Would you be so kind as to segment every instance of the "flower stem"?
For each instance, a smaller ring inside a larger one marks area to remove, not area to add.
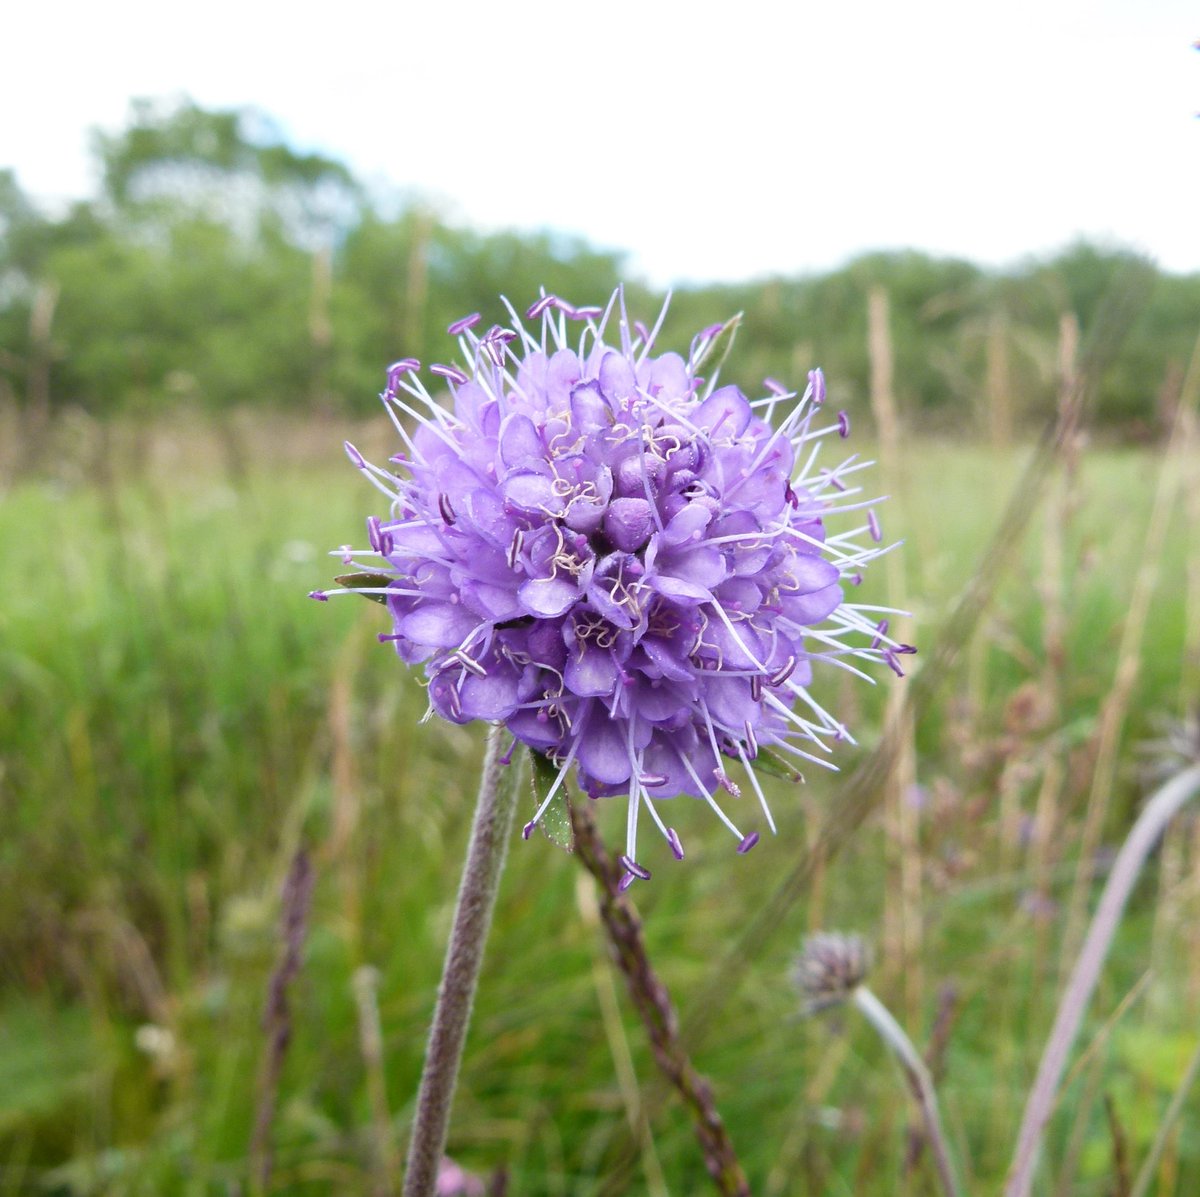
[[[489,731],[477,806],[420,1085],[404,1183],[404,1197],[434,1197],[438,1168],[443,1154],[454,1090],[484,951],[512,828],[518,790],[515,776],[520,766],[510,765],[511,777],[505,778],[499,755],[504,728],[496,724]]]
[[[585,801],[570,803],[576,854],[596,881],[600,892],[600,914],[616,965],[625,976],[633,1003],[648,1035],[658,1066],[679,1095],[692,1119],[707,1167],[719,1192],[727,1197],[749,1197],[750,1189],[715,1103],[710,1083],[694,1068],[679,1035],[678,1019],[667,990],[649,962],[639,918],[628,900],[618,891],[619,871],[607,853]]]
[[[934,1085],[928,1069],[906,1033],[883,1003],[863,984],[853,990],[853,1001],[900,1062],[921,1111],[930,1147],[942,1187],[947,1197],[959,1197],[962,1192],[954,1172],[941,1123]]]
[[[1006,1197],[1028,1197],[1044,1129],[1051,1115],[1066,1062],[1126,902],[1148,854],[1176,813],[1200,788],[1200,764],[1183,770],[1159,789],[1147,803],[1117,855],[1063,996],[1026,1105],[1005,1191]]]

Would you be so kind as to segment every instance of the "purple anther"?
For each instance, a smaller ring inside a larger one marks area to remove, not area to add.
[[[522,827],[522,838],[528,842],[536,826],[536,820],[531,820]]]
[[[753,702],[760,702],[762,698],[762,675],[756,674],[750,678],[750,695]]]
[[[618,882],[617,887],[618,892],[622,893],[629,889],[635,879],[633,874],[628,872],[622,875]]]
[[[868,520],[868,527],[872,540],[878,543],[883,540],[881,528],[877,517],[873,509],[869,509],[867,518]]]
[[[825,402],[826,394],[825,378],[822,370],[818,368],[808,372],[808,383],[812,393],[812,405],[819,407]]]
[[[438,508],[444,522],[448,525],[454,525],[456,521],[456,515],[451,503],[448,495],[444,492],[440,492],[438,496]]]
[[[889,629],[889,621],[885,618],[880,620],[876,627],[877,634],[873,639],[870,645],[871,650],[878,649],[882,642],[881,638],[886,635]]]
[[[392,398],[399,387],[401,379],[404,374],[417,371],[421,367],[418,359],[409,357],[401,359],[391,364],[387,369],[387,383],[386,398]]]
[[[914,655],[918,653],[918,648],[912,644],[903,643],[895,646],[893,651],[898,655]]]
[[[638,779],[641,785],[647,788],[656,788],[665,785],[669,780],[666,775],[645,772],[640,774]]]
[[[890,649],[885,650],[883,655],[885,661],[895,674],[899,677],[904,677],[905,674],[899,663],[896,653]]]
[[[382,540],[381,523],[378,517],[374,516],[370,516],[367,520],[367,526],[369,542],[372,549],[377,553],[383,553]]]
[[[598,319],[603,313],[603,309],[596,306],[584,306],[575,308],[567,315],[574,320]]]
[[[344,444],[344,448],[353,464],[360,469],[367,469],[367,463],[361,454],[351,442],[347,441]]]
[[[649,330],[645,324],[638,319],[633,322],[634,329],[644,344],[649,344],[650,335]]]
[[[340,548],[342,555],[341,559],[343,564],[348,566],[354,564],[353,551],[352,546],[348,544],[343,544]]]
[[[403,638],[402,634],[398,633],[382,633],[377,633],[377,641],[381,644],[397,641]]]
[[[526,318],[531,320],[536,319],[542,315],[547,309],[558,303],[557,297],[551,294],[543,296],[528,308],[526,312]]]
[[[786,482],[784,491],[785,501],[794,509],[799,509],[799,499],[790,482]]]
[[[742,839],[738,846],[737,851],[740,854],[747,854],[759,841],[760,837],[758,832],[751,832]]]
[[[838,432],[840,437],[844,439],[850,435],[850,420],[847,412],[843,410],[838,412],[837,421]]]
[[[768,684],[773,687],[778,687],[784,684],[794,671],[798,663],[798,658],[794,655],[790,655],[780,668],[768,678]]]
[[[515,735],[506,753],[500,758],[498,763],[503,766],[510,766],[518,741]]]
[[[642,880],[651,880],[651,872],[625,853],[618,857],[618,862],[629,873]]]
[[[510,569],[515,569],[517,564],[524,540],[523,529],[517,529],[514,535],[507,554],[507,562]]]
[[[510,330],[505,329],[498,325],[493,325],[481,339],[481,343],[494,365],[499,366],[503,364],[507,344],[516,338],[516,334]]]
[[[679,837],[674,828],[667,828],[667,840],[671,850],[676,859],[680,860],[684,859],[684,850]]]
[[[864,580],[861,572],[856,572],[855,574],[848,576],[847,581],[854,586],[860,586]]]
[[[453,365],[435,363],[430,366],[431,373],[435,374],[459,385],[463,385],[469,381],[469,377],[460,369]]]
[[[471,328],[480,321],[481,317],[480,313],[472,313],[455,321],[448,326],[447,333],[452,336],[457,336]]]
[[[709,341],[716,337],[722,330],[724,325],[720,323],[715,323],[704,328],[700,333],[697,339],[703,342]]]
[[[556,298],[555,307],[569,318],[573,318],[577,315],[577,310],[575,306],[569,302],[560,298]]]
[[[326,592],[319,590],[316,590],[309,592],[308,597],[317,601],[324,602],[329,601],[329,596]]]
[[[747,754],[748,759],[752,760],[756,759],[759,751],[757,741],[753,727],[750,721],[746,720],[744,724],[745,738],[747,746]]]
[[[783,384],[771,377],[767,377],[763,379],[763,384],[766,390],[777,397],[783,397],[789,393],[788,388]]]

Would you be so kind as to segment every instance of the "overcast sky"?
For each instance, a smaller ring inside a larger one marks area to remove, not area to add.
[[[1200,270],[1200,52],[1200,6],[1193,0],[1017,0],[986,6],[956,0],[831,2],[633,3],[369,4],[352,0],[320,7],[213,0],[187,7],[149,0],[111,0],[103,5],[20,5],[4,19],[9,42],[0,79],[0,166],[14,167],[25,190],[46,198],[87,195],[93,186],[85,133],[91,125],[120,128],[131,97],[185,94],[204,106],[258,105],[280,122],[295,145],[339,156],[362,177],[431,196],[449,218],[481,227],[555,227],[631,253],[632,269],[659,283],[826,269],[865,249],[910,246],[998,265],[1088,235],[1146,250],[1168,270]]]

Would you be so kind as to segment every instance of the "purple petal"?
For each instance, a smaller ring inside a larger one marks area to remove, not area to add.
[[[788,618],[799,624],[810,625],[818,623],[832,613],[843,601],[844,596],[840,585],[832,585],[805,595],[784,596],[781,601],[784,613]]]
[[[716,391],[690,415],[692,422],[716,438],[740,437],[750,423],[753,412],[744,396],[736,386],[724,386]]]
[[[622,737],[623,724],[610,720],[601,707],[600,715],[591,717],[580,739],[577,758],[582,769],[596,781],[606,785],[616,785],[628,781],[631,773],[631,766],[628,748]]]
[[[653,524],[652,506],[645,499],[635,498],[617,498],[611,503],[604,517],[604,529],[609,539],[615,547],[625,552],[634,552],[643,546],[649,537]]]
[[[402,635],[419,644],[434,647],[457,647],[480,622],[478,617],[458,603],[424,603],[399,621],[397,629]]]
[[[505,719],[512,715],[517,705],[517,675],[510,670],[494,667],[482,678],[469,673],[460,688],[461,711],[466,717],[475,719],[496,720]]]
[[[593,645],[584,645],[582,653],[572,652],[568,659],[564,673],[564,678],[567,688],[575,694],[584,697],[605,696],[611,694],[618,681],[619,673],[611,652],[600,649]]]
[[[549,618],[564,614],[580,596],[577,586],[573,583],[554,577],[555,578],[533,579],[523,584],[518,591],[518,596],[526,611],[533,615]]]
[[[518,473],[509,476],[504,483],[502,492],[506,503],[515,509],[530,513],[543,513],[558,514],[564,509],[563,497],[556,493],[551,479],[541,474],[533,473]]]
[[[506,418],[501,425],[499,444],[501,460],[510,467],[522,465],[529,459],[542,460],[546,457],[546,450],[534,424],[528,416],[520,413],[514,413]]]

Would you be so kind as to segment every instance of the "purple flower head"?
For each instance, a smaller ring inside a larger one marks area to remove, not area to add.
[[[451,398],[444,405],[425,387],[411,358],[392,368],[382,399],[405,445],[394,472],[369,465],[349,446],[350,458],[392,502],[388,516],[368,521],[370,548],[354,555],[373,595],[387,603],[394,625],[390,641],[404,661],[423,664],[431,710],[453,722],[496,721],[556,767],[556,780],[525,832],[528,836],[572,768],[589,797],[628,796],[626,877],[648,877],[635,852],[639,813],[648,813],[677,859],[684,855],[680,837],[662,821],[660,802],[689,794],[707,803],[746,853],[759,837],[737,826],[726,809],[748,781],[773,832],[774,826],[754,764],[805,761],[826,765],[831,743],[852,738],[810,691],[815,666],[851,669],[854,657],[891,664],[904,647],[891,640],[879,610],[846,603],[843,589],[879,551],[877,521],[855,485],[857,458],[818,469],[817,448],[828,435],[849,432],[842,413],[818,426],[825,381],[816,371],[800,398],[773,381],[759,400],[698,373],[721,327],[706,328],[692,343],[691,358],[655,350],[657,331],[628,318],[620,290],[602,311],[543,295],[522,318],[507,304],[508,321],[477,335],[473,317],[450,326],[467,361],[428,369]],[[862,526],[831,535],[827,520],[865,509]]]

